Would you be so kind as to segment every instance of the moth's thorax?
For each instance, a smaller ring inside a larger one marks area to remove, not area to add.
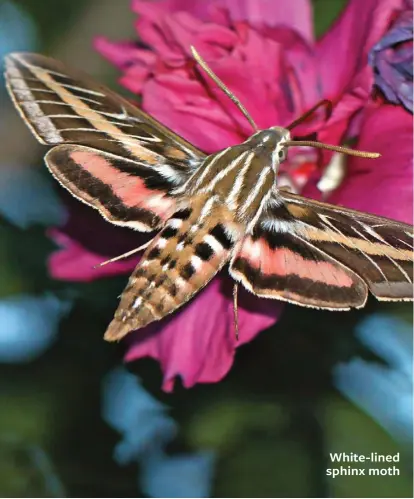
[[[289,131],[279,127],[275,127],[260,131],[251,136],[243,143],[223,150],[207,157],[202,165],[186,184],[184,194],[191,195],[202,193],[209,193],[216,196],[232,210],[236,213],[236,218],[247,222],[255,216],[260,208],[264,199],[271,191],[275,183],[275,179],[280,161],[284,159],[283,145],[283,141],[289,139]]]

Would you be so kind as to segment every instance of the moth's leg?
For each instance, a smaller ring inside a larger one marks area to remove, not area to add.
[[[148,247],[152,240],[151,240],[137,248],[134,249],[128,252],[118,256],[105,261],[99,264],[94,266],[93,268],[98,268],[110,263],[126,258]]]
[[[239,334],[238,313],[238,284],[239,283],[235,282],[233,288],[233,304],[234,320],[234,324],[236,341],[240,340],[239,339]]]

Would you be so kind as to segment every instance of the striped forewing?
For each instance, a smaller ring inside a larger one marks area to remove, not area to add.
[[[150,164],[156,164],[163,159],[181,160],[180,166],[186,171],[189,160],[197,160],[205,154],[117,94],[106,87],[95,82],[85,74],[69,68],[58,61],[41,55],[28,53],[14,53],[5,58],[6,70],[5,74],[7,86],[15,104],[39,140],[46,144],[75,143],[92,147],[135,160],[144,156]]]
[[[47,153],[46,162],[52,173],[64,187],[79,199],[96,208],[111,222],[146,231],[161,227],[176,208],[176,200],[171,194],[172,189],[182,186],[199,166],[205,156],[202,152],[118,95],[79,72],[68,68],[56,60],[35,54],[15,53],[6,58],[6,84],[13,101],[34,134],[41,143],[57,146]]]
[[[413,228],[409,225],[380,217],[307,199],[291,193],[279,191],[274,194],[259,218],[252,232],[239,244],[231,263],[230,271],[234,278],[242,282],[249,289],[258,295],[292,302],[301,305],[332,309],[360,308],[365,304],[369,290],[377,299],[386,301],[403,300],[413,300]]]

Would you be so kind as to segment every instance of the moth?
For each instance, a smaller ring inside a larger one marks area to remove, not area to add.
[[[370,291],[379,301],[413,300],[413,228],[404,223],[308,199],[278,187],[277,179],[278,169],[290,146],[308,145],[371,158],[379,155],[316,142],[291,140],[290,130],[318,106],[286,128],[276,126],[260,131],[240,102],[212,72],[193,47],[197,62],[242,111],[255,129],[255,133],[241,144],[207,155],[120,96],[86,76],[50,58],[31,53],[12,53],[6,59],[6,84],[15,106],[35,136],[41,143],[53,146],[45,156],[46,165],[58,182],[79,200],[96,209],[111,223],[144,232],[158,231],[147,246],[124,291],[114,317],[105,334],[107,341],[118,340],[130,332],[162,318],[184,305],[226,265],[235,282],[234,305],[237,311],[237,283],[259,297],[281,300],[303,306],[332,310],[346,310],[363,307]]]

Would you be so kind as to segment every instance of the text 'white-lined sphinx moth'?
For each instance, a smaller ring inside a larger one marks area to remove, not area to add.
[[[129,333],[169,314],[184,304],[210,281],[226,263],[233,279],[258,296],[278,299],[300,305],[332,310],[345,310],[364,307],[369,291],[380,300],[413,300],[413,237],[411,225],[311,200],[277,187],[277,172],[289,146],[308,145],[327,148],[365,157],[376,157],[375,153],[365,153],[308,141],[291,141],[290,130],[299,120],[287,128],[275,127],[260,131],[236,98],[232,98],[257,131],[243,143],[208,156],[115,93],[52,59],[37,54],[15,53],[6,57],[6,83],[13,102],[33,133],[41,143],[53,146],[45,156],[46,163],[53,176],[75,197],[96,209],[111,223],[146,232],[159,231],[146,248],[143,256],[130,278],[114,317],[105,335],[107,340],[117,340]],[[226,93],[231,94],[193,49],[197,61]]]

